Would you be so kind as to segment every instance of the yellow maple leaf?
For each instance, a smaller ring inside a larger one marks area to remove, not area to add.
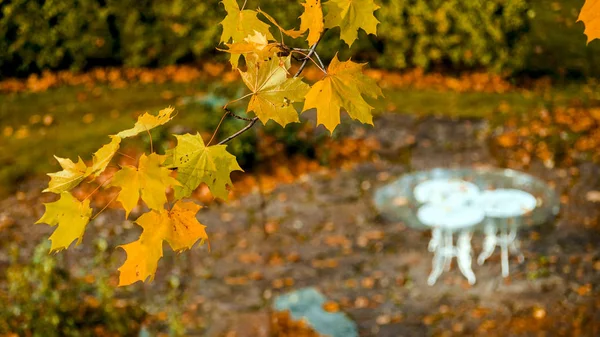
[[[253,35],[246,37],[243,42],[237,42],[225,45],[229,48],[227,49],[218,49],[218,50],[231,53],[230,61],[232,65],[233,69],[238,69],[239,56],[243,54],[246,59],[251,59],[258,63],[272,56],[280,50],[278,43],[270,43],[265,35],[259,32],[255,31]]]
[[[288,78],[288,70],[290,67],[290,57],[282,58],[274,56],[268,61],[260,64],[252,61],[248,62],[247,72],[240,71],[243,80],[253,94],[249,103],[247,110],[249,112],[254,112],[264,125],[271,119],[283,126],[289,123],[299,121],[298,113],[292,103],[304,101],[303,100],[310,87],[298,77],[294,78]]]
[[[199,239],[201,245],[208,237],[205,230],[206,226],[200,224],[196,218],[196,215],[202,207],[192,202],[188,202],[178,201],[169,212],[169,217],[171,221],[171,225],[166,233],[165,238],[173,250],[177,252],[191,248]]]
[[[208,237],[205,230],[205,226],[198,222],[195,216],[201,207],[192,202],[185,202],[179,201],[173,207],[171,211],[164,210],[148,212],[139,217],[136,223],[142,227],[143,231],[138,240],[121,246],[127,252],[127,259],[120,268],[119,286],[125,286],[140,281],[153,280],[157,268],[158,262],[163,255],[162,247],[163,241],[167,241],[174,251],[178,252],[190,248],[199,240],[203,243]]]
[[[238,170],[242,171],[235,157],[226,151],[226,145],[205,146],[204,142],[199,134],[194,135],[188,134],[183,135],[174,135],[177,139],[177,146],[171,150],[171,161],[169,167],[173,168],[177,168],[177,180],[182,184],[179,186],[174,186],[175,196],[178,200],[188,196],[202,183],[206,183],[213,195],[227,201],[229,192],[227,188],[232,185],[230,177],[230,172]]]
[[[133,128],[119,132],[116,136],[121,138],[125,138],[135,136],[142,132],[146,132],[158,126],[163,125],[172,119],[171,113],[172,114],[174,110],[172,107],[168,107],[159,111],[158,115],[154,115],[147,113],[145,113],[139,117],[135,124]]]
[[[46,209],[44,215],[35,223],[45,223],[51,226],[58,226],[49,238],[51,242],[51,252],[66,249],[76,239],[78,244],[81,242],[86,226],[92,214],[92,210],[89,206],[90,200],[80,202],[68,192],[62,192],[58,201],[50,203],[44,203]]]
[[[111,142],[105,145],[93,154],[92,173],[95,177],[99,175],[104,171],[116,152],[118,151],[121,142],[121,138],[116,136],[111,136]]]
[[[340,124],[340,109],[343,107],[352,118],[368,124],[372,124],[372,107],[365,101],[362,95],[367,95],[373,98],[383,95],[381,90],[373,79],[368,77],[362,73],[362,68],[364,64],[355,63],[351,61],[339,62],[337,55],[335,55],[328,68],[325,78],[314,84],[306,96],[306,100],[304,105],[303,112],[314,107],[317,111],[317,123],[322,124],[329,130],[333,132],[336,126]]]
[[[586,0],[584,5],[581,11],[577,21],[581,21],[585,24],[585,29],[584,33],[587,37],[587,43],[589,44],[592,40],[596,39],[600,39],[600,0]]]
[[[358,30],[362,28],[367,34],[376,34],[377,25],[379,22],[372,13],[381,7],[376,5],[373,0],[329,0],[322,5],[326,8],[327,14],[324,19],[325,23],[325,28],[331,28],[339,26],[341,39],[351,46],[358,36]]]
[[[123,206],[126,212],[126,218],[137,204],[141,195],[142,200],[147,204],[149,208],[156,210],[162,209],[167,201],[165,191],[167,187],[172,186],[180,185],[178,181],[170,176],[170,169],[161,166],[166,157],[153,153],[148,156],[144,154],[140,157],[138,168],[131,166],[125,166],[120,170],[114,174],[111,185],[120,187],[121,190],[117,199]]]
[[[257,12],[261,14],[270,22],[275,26],[277,27],[279,31],[293,38],[297,38],[301,36],[304,32],[303,31],[295,30],[292,29],[288,30],[285,29],[280,25],[277,22],[273,17],[259,8]]]
[[[306,2],[302,4],[304,6],[305,10],[300,17],[301,21],[300,31],[302,32],[309,31],[307,38],[309,45],[313,45],[319,40],[324,29],[324,21],[322,8],[321,4],[321,0],[306,0]]]
[[[288,30],[279,25],[275,19],[267,13],[259,9],[258,12],[262,14],[269,21],[279,29],[283,33],[293,38],[297,38],[302,35],[307,31],[309,31],[307,38],[309,45],[313,45],[319,40],[324,28],[324,21],[321,0],[306,0],[306,2],[302,3],[305,9],[303,13],[300,17],[301,25],[299,30]]]
[[[132,284],[138,281],[144,282],[148,279],[153,280],[157,267],[159,259],[163,256],[162,243],[164,239],[166,229],[169,225],[169,220],[163,209],[161,212],[156,211],[152,211],[143,214],[136,220],[136,224],[142,227],[143,231],[137,241],[119,246],[126,251],[127,258],[121,267],[118,268],[120,273],[119,280],[119,286],[124,286]]]
[[[256,11],[247,9],[241,10],[236,0],[223,0],[222,2],[225,8],[227,15],[221,23],[223,30],[220,40],[221,43],[232,41],[235,42],[244,41],[242,40],[256,31],[265,35],[270,40],[275,40],[269,31],[269,25],[259,20]]]
[[[59,194],[69,190],[76,186],[93,172],[91,168],[87,167],[81,158],[78,158],[78,163],[73,163],[70,159],[54,156],[64,170],[54,173],[49,173],[48,175],[51,179],[47,188],[42,191],[45,192],[51,192]]]

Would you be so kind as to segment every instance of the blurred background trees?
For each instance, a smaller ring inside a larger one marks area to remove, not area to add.
[[[381,22],[378,36],[362,36],[350,50],[333,41],[326,41],[330,52],[323,51],[325,58],[333,56],[334,51],[342,48],[342,53],[360,60],[369,61],[379,68],[400,69],[418,67],[427,69],[462,70],[484,70],[505,73],[524,73],[538,75],[597,75],[598,69],[593,66],[600,47],[583,48],[585,41],[581,24],[574,24],[582,4],[578,1],[506,0],[472,1],[450,0],[410,0],[404,1],[382,0],[376,15]],[[162,1],[158,0],[74,0],[52,1],[10,0],[0,2],[0,77],[21,76],[47,69],[70,69],[77,70],[106,65],[145,66],[159,66],[217,57],[215,51],[220,30],[219,23],[224,14],[224,9],[217,1],[193,0]],[[248,8],[260,7],[276,16],[285,27],[294,27],[297,23],[296,13],[301,12],[300,3],[283,0],[248,0]],[[282,6],[290,9],[282,12]]]

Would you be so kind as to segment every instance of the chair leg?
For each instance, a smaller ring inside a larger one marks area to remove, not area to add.
[[[477,263],[482,266],[488,258],[494,253],[497,243],[497,238],[495,234],[492,235],[486,235],[485,239],[484,240],[482,251],[479,255],[477,259]]]

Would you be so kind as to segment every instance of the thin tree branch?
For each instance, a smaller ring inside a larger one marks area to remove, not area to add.
[[[320,58],[318,54],[319,53],[314,52],[314,54],[320,65],[323,70],[324,70],[325,74],[327,74],[326,68],[324,64]]]
[[[252,121],[252,118],[248,118],[237,115],[233,112],[227,108],[224,108],[224,109],[227,113],[229,115],[237,119],[247,121],[249,122]]]
[[[325,69],[324,63],[321,60],[318,53],[315,50],[313,53],[319,64],[318,65],[323,69]],[[292,51],[311,52],[311,49],[299,48],[292,48]],[[300,61],[304,61],[307,56],[306,54],[302,54],[306,57],[303,58],[299,58],[295,56],[293,56],[295,60]]]
[[[305,61],[307,58],[314,63],[315,66],[324,73],[327,74],[326,70],[312,57],[305,53],[301,51],[295,50],[291,51],[294,53],[297,53],[303,56],[302,58],[296,60],[301,61]],[[314,56],[318,55],[315,53],[313,53]]]
[[[311,48],[297,72],[294,76],[294,77],[298,77],[302,72],[306,66],[312,55],[315,52],[316,48],[321,40],[322,38],[325,34],[327,30],[324,30],[319,39]]]
[[[250,123],[246,125],[246,126],[234,134],[219,142],[218,145],[222,145],[237,137],[245,132],[251,128],[255,124],[258,119],[258,117],[255,117],[251,119]]]

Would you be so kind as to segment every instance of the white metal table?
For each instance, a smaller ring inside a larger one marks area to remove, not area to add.
[[[410,227],[417,230],[432,230],[432,237],[429,243],[429,250],[434,252],[433,267],[428,279],[428,284],[434,284],[444,270],[448,268],[452,258],[456,257],[461,271],[471,284],[476,281],[471,268],[471,235],[478,231],[484,233],[484,245],[482,253],[478,255],[478,263],[483,264],[499,245],[502,257],[502,275],[507,276],[509,272],[508,263],[508,253],[517,254],[522,262],[523,256],[519,251],[519,243],[517,232],[518,228],[550,224],[551,218],[558,214],[560,202],[554,190],[543,181],[524,173],[508,169],[483,168],[479,169],[471,168],[445,169],[438,168],[425,171],[419,171],[404,175],[395,181],[379,188],[373,197],[375,206],[384,218],[395,221],[400,220]],[[478,208],[485,214],[478,224],[472,224],[481,214],[476,217],[474,212],[467,209]],[[459,234],[454,245],[454,234]],[[463,223],[452,218],[462,218]]]
[[[456,256],[459,269],[467,279],[470,284],[474,284],[476,279],[471,266],[471,240],[474,227],[481,223],[485,216],[485,214],[481,208],[472,205],[468,205],[457,203],[453,205],[440,203],[428,203],[421,207],[417,212],[417,216],[422,223],[428,226],[432,227],[432,238],[429,244],[429,251],[434,252],[434,256],[432,266],[432,270],[427,281],[429,285],[434,285],[437,280],[444,270],[449,271],[452,258]],[[457,243],[455,247],[453,238],[454,233],[458,233]]]

